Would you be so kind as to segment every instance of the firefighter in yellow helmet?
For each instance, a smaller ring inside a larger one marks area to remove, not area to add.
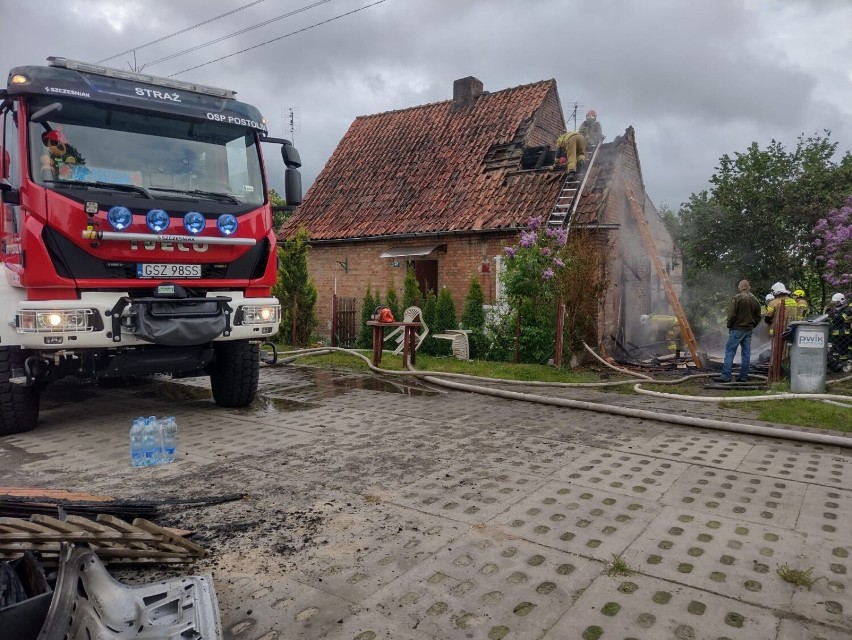
[[[809,308],[809,304],[805,296],[805,291],[801,289],[797,289],[793,291],[793,296],[797,304],[797,320],[803,321],[807,319]]]
[[[640,322],[651,329],[655,337],[662,337],[668,351],[678,357],[681,350],[681,334],[679,321],[676,316],[660,314],[643,314],[640,318]]]

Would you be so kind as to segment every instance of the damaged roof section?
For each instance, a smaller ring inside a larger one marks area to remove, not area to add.
[[[555,80],[547,80],[489,93],[475,77],[455,80],[452,100],[356,118],[308,192],[305,201],[278,234],[281,239],[291,236],[301,224],[306,227],[313,241],[364,239],[398,235],[509,230],[524,227],[531,215],[547,218],[557,201],[566,174],[554,169],[556,140],[566,129]],[[610,143],[601,144],[573,219],[579,225],[606,222],[606,200],[624,157],[629,156],[626,166],[639,168],[632,126]]]
[[[557,136],[565,130],[555,80],[547,80],[491,93],[481,91],[481,82],[472,77],[455,81],[453,100],[356,118],[308,193],[305,200],[281,232],[285,238],[301,224],[307,227],[313,240],[357,238],[424,232],[443,232],[514,228],[524,224],[530,213],[549,210],[559,190],[560,177],[552,171],[521,171],[525,147],[554,147]]]

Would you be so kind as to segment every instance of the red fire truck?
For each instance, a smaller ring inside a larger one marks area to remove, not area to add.
[[[271,292],[277,277],[277,251],[260,142],[279,144],[285,165],[285,197],[290,205],[301,203],[300,156],[289,140],[270,138],[258,109],[236,100],[234,91],[51,57],[47,65],[12,68],[5,91],[0,89],[0,228],[0,436],[33,429],[38,420],[40,393],[50,383],[68,375],[94,381],[152,374],[209,375],[214,402],[223,407],[243,407],[252,401],[258,388],[259,344],[279,331],[280,305]]]

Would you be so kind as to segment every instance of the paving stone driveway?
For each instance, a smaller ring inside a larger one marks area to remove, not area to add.
[[[769,439],[456,393],[441,393],[361,375],[281,365],[262,369],[260,399],[248,411],[221,410],[208,399],[206,380],[186,380],[113,389],[60,385],[48,392],[39,429],[0,440],[0,484],[37,485],[131,497],[192,497],[244,491],[245,500],[214,506],[165,508],[159,523],[193,530],[212,556],[185,570],[111,569],[124,582],[147,582],[166,574],[213,573],[226,639],[338,638],[351,640],[452,638],[645,639],[852,639],[852,450]],[[135,470],[129,466],[127,432],[134,416],[176,415],[179,426],[179,461],[163,467]],[[571,397],[728,419],[735,413],[621,394],[570,390]],[[810,589],[782,581],[778,568],[808,571],[816,580]]]

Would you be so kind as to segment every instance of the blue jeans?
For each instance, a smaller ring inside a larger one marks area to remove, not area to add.
[[[741,365],[739,379],[743,380],[747,379],[750,362],[750,347],[752,334],[752,330],[734,329],[729,329],[729,334],[725,349],[724,362],[721,375],[722,379],[731,379],[734,356],[739,345],[741,356]]]

